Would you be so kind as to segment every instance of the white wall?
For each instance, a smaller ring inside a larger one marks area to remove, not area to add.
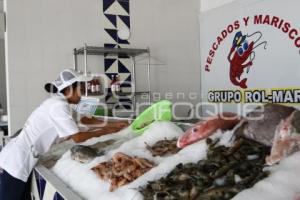
[[[80,0],[53,0],[49,1],[31,0],[7,0],[7,58],[9,101],[10,129],[12,133],[22,126],[28,116],[47,96],[43,89],[44,83],[54,78],[60,70],[73,65],[72,54],[72,48],[80,46],[85,42],[95,45],[103,45],[103,25],[101,0],[92,0],[88,2]],[[180,0],[151,0],[131,0],[132,46],[137,47],[150,47],[155,62],[160,61],[165,65],[154,66],[152,72],[153,90],[160,92],[199,92],[200,74],[199,29],[198,16],[199,0],[191,0],[189,4]],[[103,61],[99,58],[93,61],[94,68],[98,67],[102,68]],[[146,79],[142,78],[141,83]]]
[[[154,64],[152,68],[152,86],[154,92],[160,93],[162,97],[166,97],[166,93],[171,93],[175,95],[172,100],[173,102],[186,101],[194,103],[199,102],[200,97],[200,68],[199,27],[198,17],[199,13],[197,9],[199,6],[199,0],[191,0],[187,3],[180,0],[135,0],[131,2],[132,41],[135,46],[149,46],[153,57],[152,61]],[[187,115],[188,111],[187,107],[182,108],[178,107],[176,113],[183,116]],[[194,92],[198,94],[198,98],[193,100],[188,98],[188,94]],[[177,99],[176,95],[179,91],[185,93],[185,99]],[[139,83],[143,81],[141,75],[137,82]]]
[[[2,105],[4,110],[4,114],[8,113],[7,112],[7,107],[6,84],[5,67],[5,51],[4,39],[0,39],[0,102]]]
[[[1,20],[1,17],[0,20],[0,102],[2,105],[4,109],[4,112],[6,115],[7,111],[7,107],[6,85],[5,66],[5,54],[4,35],[4,29],[3,31],[4,23],[3,25],[4,20]],[[3,1],[0,1],[0,13],[3,13]]]
[[[200,10],[203,12],[211,9],[216,8],[220,6],[224,5],[228,3],[230,3],[236,0],[200,0]]]
[[[47,95],[43,89],[43,85],[48,81],[53,80],[62,69],[73,67],[72,49],[82,45],[86,42],[90,44],[100,45],[102,40],[102,31],[103,27],[101,15],[102,6],[99,0],[89,0],[89,3],[81,0],[53,0],[49,1],[31,0],[6,0],[7,18],[7,61],[9,100],[9,119],[10,131],[13,132],[22,127],[26,119],[30,114],[41,102]]]
[[[1,13],[0,20],[0,39],[4,39],[4,25],[5,27],[4,20],[5,22],[3,15],[4,17],[3,13],[4,9],[3,8],[3,0],[0,0],[0,15]]]

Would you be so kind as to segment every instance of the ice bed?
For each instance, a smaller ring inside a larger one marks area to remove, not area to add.
[[[60,173],[59,166],[53,167],[52,160],[49,165],[49,163],[38,164],[35,168],[31,178],[32,189],[31,190],[32,199],[35,200],[81,200],[90,199],[85,197],[78,191],[68,184],[67,185],[67,181],[60,177],[59,173]],[[105,141],[111,139],[117,139],[121,143],[125,143],[125,141],[129,141],[136,136],[128,129],[122,131],[111,136],[104,136],[100,138],[91,139],[83,144],[89,145],[101,141]],[[50,155],[52,157],[62,156],[64,153],[67,158],[69,155],[67,151],[75,144],[71,141],[67,141],[59,145],[56,145],[54,151],[52,148]],[[175,127],[177,133],[181,133],[188,128],[193,124],[189,123],[177,122]],[[81,167],[85,168],[85,171],[89,171],[89,167],[95,165],[101,161],[101,157],[100,159],[95,159],[95,161],[88,165],[83,165]],[[82,165],[68,159],[61,159],[65,162],[70,162],[78,166]],[[96,191],[98,186],[98,181],[101,181],[97,178],[93,177],[94,183],[96,185]],[[121,119],[119,118],[108,118],[112,121]],[[112,150],[107,156],[111,155],[111,154],[118,150]],[[92,183],[87,182],[87,188]],[[55,174],[55,170],[59,172],[56,173]],[[174,134],[170,134],[171,137]],[[159,136],[157,139],[162,137]],[[160,134],[162,136],[165,134]],[[163,138],[168,135],[165,135]]]
[[[184,163],[196,162],[206,157],[207,144],[203,141],[198,142],[187,147],[174,155],[166,157],[153,157],[145,148],[144,141],[151,145],[157,141],[165,138],[170,139],[180,136],[189,125],[187,124],[177,124],[170,122],[157,122],[141,136],[135,137],[128,128],[112,135],[91,139],[83,144],[89,145],[110,139],[114,139],[120,141],[120,145],[103,156],[95,158],[91,163],[85,164],[81,164],[75,161],[70,158],[70,151],[66,152],[50,170],[45,167],[40,165],[35,168],[32,179],[32,195],[34,199],[43,200],[48,200],[52,199],[57,200],[65,199],[70,200],[96,200],[101,199],[114,200],[139,200],[144,198],[137,190],[140,187],[146,185],[148,181],[156,180],[167,175],[179,163]],[[300,163],[300,153],[296,153],[284,160],[278,165],[269,169],[272,173],[269,177],[257,183],[253,188],[244,190],[233,198],[235,200],[246,200],[250,199],[273,200],[294,200],[300,197]],[[157,166],[149,171],[145,174],[129,184],[122,187],[113,192],[109,192],[109,184],[99,179],[90,169],[94,166],[109,159],[115,152],[122,152],[131,156],[137,156],[146,158],[155,162]],[[226,145],[230,145],[232,136],[232,130],[224,133],[218,132],[211,137],[218,137],[221,139],[220,143]]]

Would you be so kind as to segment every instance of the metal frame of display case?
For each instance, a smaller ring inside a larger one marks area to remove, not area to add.
[[[76,192],[68,185],[64,182],[52,171],[41,164],[36,166],[33,173],[32,172],[31,183],[31,194],[32,200],[47,200],[51,199],[56,200],[85,200],[84,198],[80,196],[80,194]],[[177,125],[184,131],[188,130],[192,125],[191,123],[174,122]],[[123,120],[125,119],[123,118],[111,117],[99,117],[99,119],[105,119],[110,121]],[[129,117],[127,120],[131,120]]]
[[[151,103],[151,84],[150,63],[150,52],[149,48],[147,49],[124,48],[107,48],[103,47],[89,46],[85,44],[84,47],[78,48],[73,50],[74,64],[74,70],[78,72],[78,67],[77,56],[80,55],[84,55],[84,74],[88,76],[88,55],[97,55],[108,56],[106,55],[126,56],[130,57],[132,61],[132,86],[132,102],[134,110],[136,107],[136,96],[139,95],[144,94],[148,94],[148,100],[150,105]],[[147,66],[147,75],[148,91],[142,92],[136,92],[136,62],[135,58],[140,55],[142,55],[143,54],[147,54],[148,56],[147,61],[148,59]],[[85,92],[85,96],[88,96],[87,86],[86,84]],[[121,93],[120,96],[122,96]]]

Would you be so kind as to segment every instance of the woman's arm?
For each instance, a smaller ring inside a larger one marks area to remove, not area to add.
[[[115,127],[121,129],[127,127],[129,124],[129,122],[125,120],[109,121],[104,121],[93,117],[89,118],[88,117],[85,117],[81,118],[80,122],[85,125],[92,129],[99,128],[104,128]]]
[[[91,125],[96,124],[103,123],[103,120],[98,119],[94,117],[91,117],[91,118],[84,116],[86,117],[82,117],[80,121],[81,123],[87,125]]]
[[[74,142],[79,143],[83,142],[89,139],[94,137],[98,137],[109,134],[117,132],[128,126],[128,122],[127,124],[123,123],[121,124],[119,123],[116,127],[116,125],[114,126],[111,124],[104,127],[99,130],[99,129],[95,131],[81,132],[75,134],[71,136]]]

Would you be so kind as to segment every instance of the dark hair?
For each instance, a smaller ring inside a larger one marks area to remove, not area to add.
[[[57,93],[58,92],[58,88],[54,85],[50,83],[46,83],[48,84],[45,84],[44,89],[49,93]]]
[[[66,89],[68,88],[72,88],[74,91],[79,85],[80,87],[80,82],[76,82],[71,85],[61,90],[61,93],[65,94]]]
[[[54,85],[50,83],[46,83],[48,84],[45,84],[44,89],[49,93],[56,93],[58,92],[58,88]],[[77,88],[80,84],[80,82],[76,82],[71,85],[61,90],[60,92],[64,94],[66,89],[71,87],[73,90]]]

